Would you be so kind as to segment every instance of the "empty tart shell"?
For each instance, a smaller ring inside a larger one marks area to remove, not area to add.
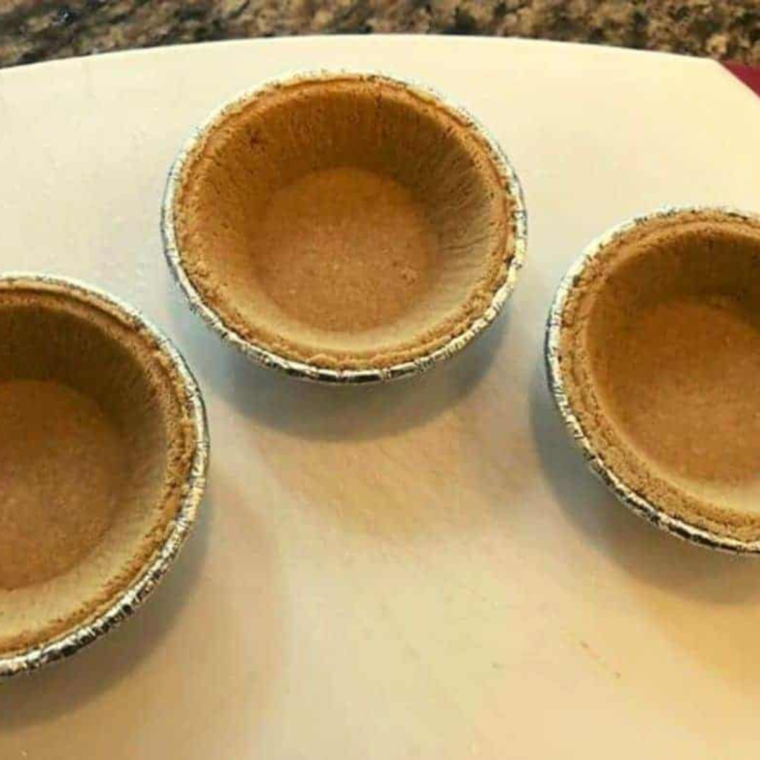
[[[550,385],[569,430],[582,447],[591,466],[626,504],[661,528],[703,545],[740,552],[760,552],[760,273],[760,216],[736,211],[707,208],[666,209],[627,222],[593,243],[564,279],[551,310],[547,338],[547,357]]]
[[[502,151],[472,117],[421,87],[379,75],[319,73],[281,79],[242,95],[217,111],[187,144],[172,167],[164,200],[162,226],[168,262],[193,307],[225,338],[259,362],[311,380],[353,382],[388,379],[416,372],[462,348],[496,317],[512,288],[525,251],[525,215],[519,181]]]
[[[199,391],[185,363],[169,342],[132,309],[99,291],[68,280],[37,275],[9,275],[0,278],[0,559],[0,676],[30,670],[74,652],[117,624],[141,603],[168,568],[194,522],[204,486],[208,446],[205,416]]]

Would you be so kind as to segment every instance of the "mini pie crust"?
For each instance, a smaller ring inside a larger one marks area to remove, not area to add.
[[[184,380],[153,334],[133,318],[86,292],[68,286],[0,281],[0,419],[4,433],[0,449],[0,659],[46,644],[97,617],[138,577],[170,533],[183,499],[198,442]]]
[[[558,356],[564,392],[584,434],[596,455],[628,488],[668,514],[710,532],[744,542],[760,539],[760,220],[717,210],[685,210],[649,217],[615,235],[586,262],[565,297]]]
[[[171,219],[180,267],[203,302],[239,338],[290,361],[336,370],[385,368],[425,357],[468,329],[490,307],[495,293],[507,283],[518,256],[514,216],[522,201],[509,193],[507,170],[495,146],[464,116],[428,94],[397,81],[378,76],[348,74],[293,79],[263,88],[220,111],[183,156],[173,195]]]

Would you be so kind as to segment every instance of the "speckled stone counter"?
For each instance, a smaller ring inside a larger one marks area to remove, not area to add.
[[[0,67],[24,63],[131,48],[234,38],[323,33],[431,33],[515,36],[577,41],[702,55],[760,65],[760,0],[483,0],[430,0],[323,0],[169,0],[70,0],[66,3],[43,0],[0,0]]]

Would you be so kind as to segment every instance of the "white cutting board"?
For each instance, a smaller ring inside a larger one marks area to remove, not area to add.
[[[173,571],[140,613],[107,638],[58,667],[0,685],[0,758],[356,760],[504,758],[756,758],[760,744],[760,563],[710,553],[665,536],[626,511],[588,473],[568,442],[546,391],[541,357],[544,320],[556,283],[588,239],[629,215],[667,203],[722,203],[760,211],[760,100],[715,63],[656,54],[525,41],[427,37],[334,37],[224,43],[101,56],[0,72],[0,269],[43,270],[83,278],[130,300],[172,336],[190,361],[206,394],[212,434],[212,474],[200,526]],[[306,385],[249,365],[188,313],[164,265],[157,221],[166,172],[180,143],[216,104],[267,76],[314,67],[376,68],[432,84],[472,110],[499,139],[523,180],[529,217],[528,260],[506,313],[484,338],[454,361],[416,379],[386,387],[337,388]]]

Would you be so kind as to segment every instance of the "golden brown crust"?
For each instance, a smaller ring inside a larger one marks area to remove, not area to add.
[[[512,204],[487,141],[462,117],[399,83],[383,79],[352,77],[290,82],[226,112],[188,155],[173,202],[176,236],[183,269],[202,298],[238,336],[288,359],[330,368],[388,367],[428,354],[468,328],[486,310],[494,293],[505,283],[512,254],[510,220]]]
[[[24,575],[5,564],[14,553],[0,551],[0,653],[4,655],[39,645],[97,616],[139,575],[163,541],[178,510],[196,442],[185,401],[186,386],[151,334],[127,317],[103,309],[99,304],[44,288],[0,289],[0,389],[20,402],[17,413],[59,438],[49,444],[77,447],[90,457],[88,468],[106,467],[116,480],[101,479],[100,483],[113,499],[108,519],[92,542],[80,542],[71,532],[80,521],[97,517],[99,510],[86,500],[97,495],[81,471],[80,481],[56,467],[62,463],[45,456],[43,444],[27,445],[26,453],[40,455],[38,461],[18,458],[15,479],[17,496],[25,485],[42,480],[60,510],[69,511],[70,520],[57,522],[61,545],[72,549],[72,562],[60,566],[50,550],[44,509],[27,498],[17,498],[14,511],[0,512],[0,522],[15,519],[15,530],[7,530],[0,543],[25,531],[27,552],[39,555],[28,559]],[[35,407],[24,402],[30,384],[44,402]],[[38,418],[46,411],[62,415],[54,425]],[[98,459],[96,447],[106,445],[105,458]],[[123,470],[116,477],[111,469],[118,466]],[[49,520],[57,519],[51,505]],[[12,449],[0,449],[0,457]]]
[[[590,261],[571,291],[565,306],[560,359],[566,392],[583,430],[608,467],[633,490],[672,515],[714,532],[745,540],[760,538],[760,419],[756,413],[760,405],[760,223],[717,212],[684,213],[652,219],[618,236]]]

